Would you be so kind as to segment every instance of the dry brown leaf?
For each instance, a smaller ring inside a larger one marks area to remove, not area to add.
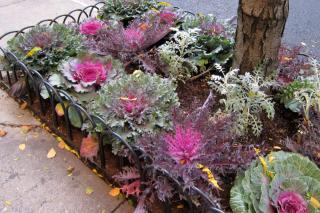
[[[28,105],[27,102],[23,102],[20,106],[20,109],[25,110],[26,109]]]
[[[93,187],[88,186],[86,189],[85,193],[88,195],[90,195],[95,191],[91,188]]]
[[[0,137],[4,137],[7,133],[6,131],[0,129]]]
[[[47,158],[51,159],[55,157],[56,155],[56,150],[55,152],[54,148],[51,148],[48,153],[47,156]]]
[[[23,134],[27,134],[32,128],[32,126],[24,125],[22,126],[21,127],[21,131]]]
[[[109,193],[110,196],[115,197],[119,195],[120,193],[120,188],[116,187],[112,189],[111,189]]]
[[[26,144],[20,144],[19,146],[19,150],[24,151],[26,147]]]

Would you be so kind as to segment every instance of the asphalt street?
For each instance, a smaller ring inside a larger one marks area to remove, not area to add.
[[[290,0],[290,8],[289,17],[287,23],[283,40],[286,43],[290,45],[294,45],[298,44],[302,42],[306,43],[311,53],[319,58],[320,56],[320,0]],[[237,14],[238,0],[168,0],[169,2],[186,10],[196,13],[200,12],[203,13],[209,13],[213,14],[220,19],[233,17]]]

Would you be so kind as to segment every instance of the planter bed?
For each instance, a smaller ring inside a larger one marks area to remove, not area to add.
[[[288,89],[298,76],[288,81],[286,70],[294,70],[298,65],[290,61],[298,60],[302,69],[317,69],[318,64],[307,64],[307,59],[295,59],[301,56],[283,47],[280,57],[280,73],[275,81],[267,80],[257,74],[237,75],[237,71],[231,69],[234,29],[229,22],[218,23],[213,16],[194,15],[176,8],[164,2],[146,1],[140,5],[127,5],[108,0],[85,8],[72,11],[68,14],[41,21],[37,25],[4,34],[0,40],[9,40],[7,48],[0,48],[3,57],[0,78],[1,87],[18,100],[27,102],[29,109],[47,125],[51,131],[60,137],[74,150],[81,155],[81,159],[89,166],[97,169],[107,181],[111,183],[137,205],[136,213],[146,209],[151,212],[232,212],[252,212],[259,206],[260,210],[269,207],[275,209],[283,208],[280,201],[288,196],[287,191],[301,192],[275,174],[284,175],[281,169],[293,168],[299,170],[294,180],[306,184],[307,192],[297,199],[302,204],[298,207],[316,211],[320,194],[316,186],[314,190],[300,176],[312,177],[315,184],[320,182],[319,162],[320,144],[313,138],[319,136],[316,105],[312,105],[310,115],[303,112],[304,102],[296,97],[297,92]],[[275,188],[259,189],[260,185],[272,184],[275,179],[287,189],[284,194]],[[307,163],[313,173],[301,169],[301,163]],[[297,154],[290,153],[297,152],[308,156],[315,164]],[[253,194],[262,198],[243,197],[252,190]],[[282,167],[278,168],[271,162],[275,159]],[[249,179],[259,175],[261,179]],[[293,138],[298,138],[298,143],[293,142]],[[305,88],[315,89],[312,85]],[[288,166],[292,162],[299,163]]]

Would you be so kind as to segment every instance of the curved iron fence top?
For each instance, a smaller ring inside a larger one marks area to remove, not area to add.
[[[43,85],[50,95],[51,106],[55,98],[61,105],[65,113],[64,116],[65,124],[67,128],[67,137],[72,140],[70,121],[68,117],[68,109],[74,107],[83,124],[87,119],[94,129],[98,124],[102,124],[106,132],[99,134],[101,134],[99,146],[101,150],[104,150],[104,146],[101,142],[103,138],[103,134],[110,134],[117,138],[121,144],[127,148],[131,154],[142,179],[145,178],[146,171],[151,170],[164,176],[174,183],[178,188],[180,193],[186,197],[188,204],[192,206],[192,200],[188,191],[185,190],[187,187],[177,179],[170,174],[167,170],[151,165],[153,159],[145,151],[136,145],[132,145],[127,142],[118,134],[111,129],[101,117],[90,113],[83,107],[67,92],[61,89],[58,89],[54,87],[46,80],[43,77],[37,70],[30,69],[22,62],[10,51],[0,47],[0,50],[11,63],[19,66],[26,76],[31,80],[33,88],[37,93],[39,97],[40,93],[40,89]],[[99,8],[106,4],[103,2],[99,2],[93,5],[88,6],[83,9],[75,9],[67,14],[58,16],[52,19],[47,19],[40,21],[35,25],[25,27],[20,30],[12,31],[6,33],[0,36],[0,40],[6,37],[6,36],[14,34],[16,36],[35,26],[48,23],[49,26],[55,23],[60,23],[57,21],[62,19],[62,24],[66,24],[69,19],[74,23],[79,23],[83,17],[86,18],[90,18],[96,9],[98,13]],[[195,186],[188,189],[190,189],[202,198],[208,206],[206,209],[216,213],[224,213],[220,208],[218,204],[205,193]],[[140,157],[144,157],[145,165],[142,165]],[[65,105],[64,100],[65,99],[71,103],[67,106]],[[190,12],[186,12],[186,15],[195,15]],[[72,15],[78,13],[77,18]],[[151,164],[147,162],[151,160]],[[102,168],[106,166],[102,164]],[[103,155],[100,157],[104,157],[104,153]]]

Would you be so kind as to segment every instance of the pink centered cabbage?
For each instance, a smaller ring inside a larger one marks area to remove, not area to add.
[[[80,33],[86,35],[96,35],[98,32],[103,26],[103,22],[102,22],[98,20],[90,20],[85,22],[80,25]]]
[[[307,213],[307,204],[306,202],[301,195],[295,192],[291,192],[287,191],[288,192],[281,192],[277,200],[278,209],[278,213]]]

